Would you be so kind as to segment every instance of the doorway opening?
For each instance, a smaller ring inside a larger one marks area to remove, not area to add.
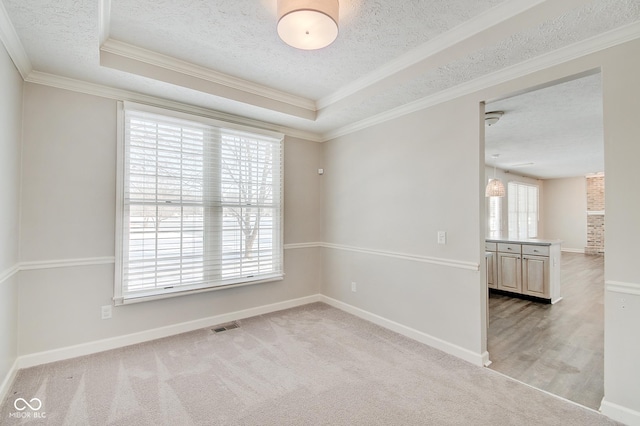
[[[487,280],[489,287],[487,346],[491,361],[489,368],[523,382],[598,411],[604,392],[604,225],[604,149],[601,74],[596,70],[551,85],[512,95],[485,104],[486,113],[498,112],[499,120],[485,127],[485,185],[492,179],[499,179],[506,189],[504,197],[486,197],[486,237],[496,244],[487,246]],[[532,258],[541,266],[528,270],[525,247],[542,249]],[[540,283],[540,297],[531,297],[532,292],[523,290],[528,278]],[[520,255],[501,262],[500,246],[506,250],[510,244],[512,250],[520,248]],[[553,246],[545,243],[559,241],[559,259],[543,250],[553,253]],[[551,297],[557,286],[560,297]],[[558,271],[557,283],[553,279],[554,271]],[[540,277],[526,275],[538,272]]]

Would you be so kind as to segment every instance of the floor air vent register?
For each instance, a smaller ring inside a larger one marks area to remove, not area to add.
[[[236,321],[229,323],[216,326],[211,330],[215,333],[219,333],[234,329],[239,328],[239,324]]]

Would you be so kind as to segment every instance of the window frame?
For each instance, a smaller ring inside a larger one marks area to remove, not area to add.
[[[212,291],[283,280],[284,276],[284,134],[267,130],[231,123],[199,115],[127,101],[119,101],[117,107],[116,190],[115,256],[115,272],[113,301],[116,306]],[[127,218],[125,208],[125,154],[126,123],[125,116],[125,110],[132,110],[145,113],[149,113],[181,120],[189,121],[226,130],[250,133],[275,139],[279,139],[280,149],[280,156],[278,161],[280,175],[275,178],[279,180],[278,228],[274,235],[274,251],[278,252],[279,271],[270,276],[259,277],[255,280],[251,280],[241,277],[228,284],[213,284],[196,288],[182,288],[178,287],[139,296],[125,295],[124,288],[125,223]]]

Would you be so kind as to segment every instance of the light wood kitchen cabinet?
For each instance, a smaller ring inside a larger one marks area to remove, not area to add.
[[[521,257],[520,253],[512,253],[498,252],[498,265],[497,269],[498,273],[498,289],[513,292],[520,293],[522,288],[522,274],[521,270],[522,266]]]
[[[560,240],[489,240],[484,243],[487,252],[491,251],[494,256],[487,255],[487,279],[488,287],[508,292],[537,297],[555,303],[561,299],[560,292]],[[491,287],[493,282],[497,283],[495,287]],[[491,257],[495,263],[491,264]]]
[[[549,280],[550,276],[549,271],[549,257],[543,256],[522,255],[522,293],[529,295],[548,299],[550,296]]]
[[[490,288],[497,289],[497,243],[489,242],[485,242],[485,257],[486,263],[487,283],[487,287]]]

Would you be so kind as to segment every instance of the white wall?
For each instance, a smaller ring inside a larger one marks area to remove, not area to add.
[[[544,180],[544,194],[542,198],[544,206],[541,217],[544,224],[544,231],[541,237],[551,239],[562,239],[562,250],[578,252],[583,252],[587,242],[587,218],[586,213],[587,207],[586,184],[586,177],[579,177]]]
[[[335,246],[324,250],[324,295],[416,330],[434,341],[443,340],[452,352],[461,355],[459,347],[469,355],[468,359],[479,363],[484,350],[481,331],[482,314],[480,280],[481,272],[462,268],[459,264],[480,264],[480,240],[484,238],[484,227],[481,233],[480,202],[484,203],[479,177],[484,171],[480,164],[480,152],[485,150],[478,143],[478,133],[481,125],[479,103],[459,99],[324,143],[325,241]],[[448,244],[436,244],[438,231],[447,231]],[[357,282],[357,293],[350,291],[351,282]]]
[[[485,304],[483,274],[448,266],[439,266],[407,258],[425,256],[482,264],[483,247],[479,243],[484,237],[484,201],[478,197],[484,183],[484,134],[479,122],[480,102],[504,97],[535,87],[540,87],[600,68],[603,76],[606,175],[607,249],[605,272],[607,280],[605,322],[605,397],[602,408],[607,415],[627,423],[640,424],[640,393],[638,389],[640,349],[640,270],[637,265],[640,236],[640,192],[628,190],[637,179],[637,162],[640,157],[640,85],[636,82],[640,71],[640,39],[598,52],[481,90],[476,93],[330,141],[325,146],[325,239],[340,246],[325,249],[323,293],[340,301],[413,328],[480,356],[483,349],[481,306]],[[412,255],[399,258],[344,250],[349,245],[386,252],[400,252]],[[436,245],[436,230],[447,230],[450,239],[446,246]],[[348,291],[350,281],[358,281],[358,292]]]
[[[20,145],[22,121],[21,117],[23,81],[2,44],[0,44],[0,86],[2,95],[0,97],[0,398],[4,390],[3,383],[7,380],[17,356],[18,280],[16,269],[19,259],[19,232],[20,178]]]
[[[629,44],[633,49],[623,46],[610,49],[607,53],[611,59],[603,63],[603,79],[604,115],[606,216],[605,221],[607,251],[605,257],[605,396],[602,409],[605,414],[616,415],[621,412],[627,415],[617,417],[630,424],[640,425],[640,331],[640,270],[638,266],[640,233],[640,193],[635,186],[638,181],[638,160],[640,156],[640,85],[637,80],[640,73],[640,39]]]
[[[35,84],[27,83],[25,87],[24,114],[23,164],[22,239],[22,260],[29,269],[21,272],[19,318],[19,354],[26,355],[181,323],[317,294],[320,288],[320,257],[318,248],[285,250],[285,280],[131,305],[115,307],[111,320],[100,320],[100,306],[110,304],[113,293],[114,265],[111,259],[114,255],[116,118],[116,101]],[[317,174],[321,153],[320,144],[286,137],[284,153],[285,244],[320,240],[320,178]],[[72,266],[78,259],[87,265]],[[59,261],[51,266],[48,261]]]

